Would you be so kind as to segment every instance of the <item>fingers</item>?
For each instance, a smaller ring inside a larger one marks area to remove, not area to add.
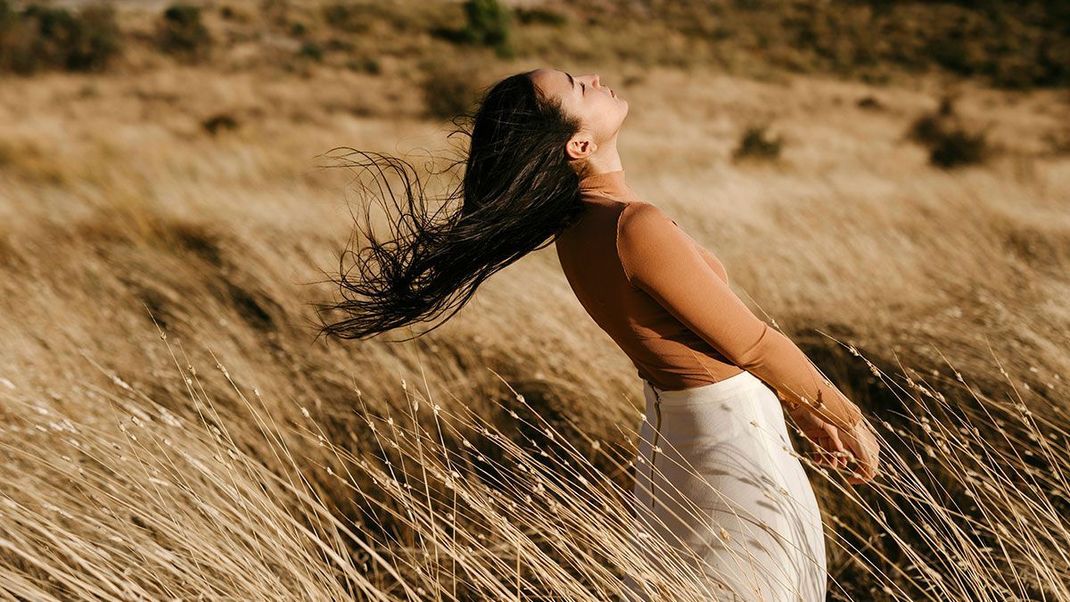
[[[861,463],[860,463],[854,468],[856,469],[850,471],[846,479],[849,484],[859,484],[871,481],[876,475],[876,471],[868,467]]]
[[[811,454],[815,465],[837,470],[843,469],[848,471],[847,482],[853,485],[867,482],[876,477],[879,451],[876,441],[869,431],[862,430],[850,432],[843,432],[830,425],[808,435],[817,448]]]
[[[858,484],[868,482],[874,479],[878,475],[879,455],[879,451],[875,450],[869,453],[864,459],[860,459],[855,469],[848,478],[848,483],[853,484]]]
[[[816,436],[814,442],[818,448],[813,454],[816,465],[835,469],[846,468],[849,460],[849,454],[838,437],[825,433]]]
[[[842,444],[838,446],[836,442],[830,437],[826,437],[823,443],[823,447],[827,450],[826,453],[830,460],[830,466],[835,469],[841,469],[846,467],[847,463],[847,459],[842,448]]]
[[[834,428],[830,430],[828,437],[829,443],[826,448],[833,451],[837,459],[836,468],[846,468],[849,461],[847,457],[849,453],[840,438],[838,429]]]
[[[821,445],[829,459],[829,465],[833,468],[837,469],[846,468],[848,464],[850,455],[839,436],[838,431],[835,427],[829,427],[821,437]]]
[[[869,482],[877,476],[879,460],[879,445],[871,432],[864,427],[860,427],[851,433],[844,433],[844,439],[847,443],[848,451],[855,466],[850,470],[846,479],[848,483],[854,485]]]
[[[816,466],[828,468],[833,468],[831,458],[828,453],[823,450],[817,450],[811,453],[813,461]]]
[[[837,451],[847,451],[839,435],[839,430],[834,428],[835,429],[830,429],[828,436],[829,440],[833,443],[834,449]]]
[[[812,441],[816,449],[811,454],[816,465],[824,467],[831,467],[831,458],[828,453],[825,440],[823,436],[819,434],[814,436]]]
[[[852,471],[849,477],[847,477],[847,482],[850,484],[860,484],[870,482],[876,477],[877,471],[871,467],[867,467],[867,469],[862,472]]]

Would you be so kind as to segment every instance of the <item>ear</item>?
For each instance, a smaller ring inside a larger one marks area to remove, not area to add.
[[[581,131],[574,135],[569,141],[566,146],[566,152],[571,159],[584,159],[597,150],[597,145],[587,132]]]

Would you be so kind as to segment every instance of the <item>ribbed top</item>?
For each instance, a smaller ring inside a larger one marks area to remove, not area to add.
[[[562,269],[575,295],[594,321],[611,337],[636,367],[638,376],[660,390],[681,390],[718,382],[747,370],[773,388],[792,410],[798,402],[817,402],[823,417],[846,429],[862,418],[858,408],[827,380],[792,341],[753,314],[729,287],[726,270],[716,256],[693,239],[662,209],[637,197],[626,182],[624,169],[585,176],[580,180],[581,198],[587,210],[557,238],[555,245]]]

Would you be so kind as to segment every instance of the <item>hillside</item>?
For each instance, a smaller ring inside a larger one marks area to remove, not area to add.
[[[313,307],[338,293],[328,282],[352,233],[349,208],[363,202],[339,146],[401,154],[422,167],[429,153],[441,161],[460,152],[447,138],[449,114],[468,106],[480,88],[509,73],[545,65],[601,74],[632,106],[620,144],[629,184],[722,258],[735,290],[760,315],[790,335],[873,419],[924,438],[916,416],[966,413],[1009,463],[1019,448],[1031,452],[1004,476],[991,468],[986,483],[1038,499],[993,500],[991,519],[1021,535],[1020,547],[1001,552],[988,530],[949,552],[898,512],[923,496],[907,488],[867,489],[862,501],[893,516],[883,526],[860,507],[844,505],[833,481],[815,481],[823,506],[838,513],[842,540],[867,550],[829,549],[839,599],[919,600],[925,587],[1067,601],[1067,565],[1052,553],[1064,542],[1066,491],[1059,492],[1060,456],[1016,430],[1019,422],[986,418],[979,397],[1028,409],[1058,449],[1066,427],[1070,326],[1070,106],[1065,3],[786,2],[605,2],[517,4],[505,42],[493,42],[494,24],[473,25],[458,3],[365,3],[229,2],[164,14],[168,4],[119,3],[91,12],[25,12],[22,4],[0,1],[0,439],[7,452],[0,484],[5,514],[0,570],[13,596],[49,590],[59,599],[139,588],[144,595],[346,598],[370,556],[342,526],[373,530],[359,458],[376,458],[381,445],[366,416],[407,416],[415,398],[424,400],[422,424],[434,433],[429,405],[478,416],[513,435],[546,444],[539,429],[516,429],[505,408],[533,421],[536,413],[577,446],[602,442],[588,460],[623,487],[630,477],[610,456],[627,455],[643,397],[633,368],[573,298],[551,248],[527,256],[486,282],[470,305],[442,328],[408,343],[390,343],[429,326],[361,342],[317,341]],[[974,485],[952,463],[922,460],[921,445],[899,440],[904,473],[917,472],[947,509]],[[420,556],[412,528],[384,488],[381,530],[408,534],[404,543],[366,535],[403,558]],[[942,584],[918,567],[972,554],[971,580]],[[429,583],[448,563],[397,565]],[[932,523],[949,530],[963,519],[933,510]],[[380,566],[373,578],[385,591],[397,580]],[[1017,525],[1009,508],[1036,513],[1029,526]],[[920,383],[947,397],[940,405],[912,387]],[[84,41],[75,53],[46,30]],[[461,447],[461,434],[446,432],[444,446]],[[428,181],[438,191],[459,173]],[[344,465],[359,486],[338,480]],[[576,534],[571,546],[595,545]],[[1016,569],[1000,553],[1023,559]]]

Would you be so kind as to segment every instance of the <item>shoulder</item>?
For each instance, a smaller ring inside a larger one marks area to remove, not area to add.
[[[639,273],[655,267],[664,257],[664,253],[676,253],[680,243],[685,240],[675,221],[658,206],[643,201],[634,201],[625,206],[618,218],[616,238],[617,249],[626,275],[630,281]]]
[[[664,211],[660,207],[644,201],[635,201],[628,204],[623,208],[617,224],[617,231],[618,237],[633,238],[668,228],[674,228],[678,227],[675,221]]]
[[[641,230],[647,228],[663,227],[667,225],[676,228],[676,221],[657,205],[643,201],[633,201],[625,205],[621,213],[621,219],[617,222],[618,230]]]

